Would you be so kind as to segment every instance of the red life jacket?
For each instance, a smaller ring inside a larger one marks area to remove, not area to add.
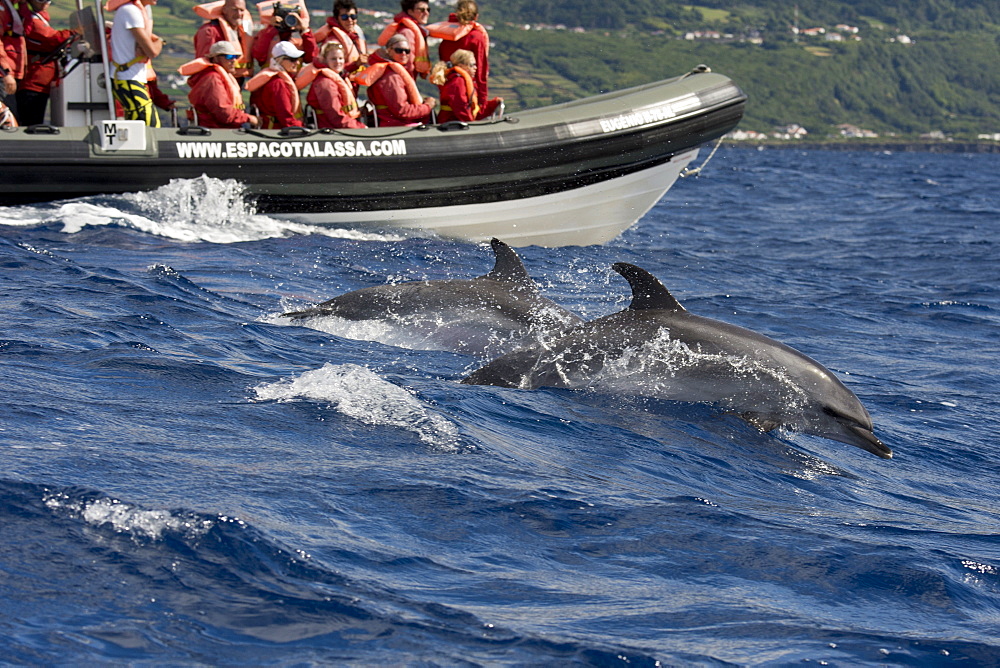
[[[405,27],[414,34],[414,42],[411,46],[413,50],[415,69],[417,73],[425,75],[430,71],[431,67],[426,40],[422,29],[412,18],[405,15],[397,15],[396,20],[388,25],[379,36],[378,41],[379,46],[385,46],[390,38],[398,32],[401,27]]]
[[[350,64],[359,61],[366,54],[367,46],[362,39],[358,45],[349,34],[338,26],[330,23],[336,19],[331,18],[314,33],[318,48],[331,39],[335,39],[343,45],[345,57],[345,63]]]
[[[417,87],[416,83],[404,66],[396,62],[391,62],[381,61],[370,64],[366,69],[359,72],[352,79],[360,85],[367,86],[371,86],[390,68],[402,77],[405,81],[408,95],[408,99],[411,104],[423,104],[423,99]]]
[[[292,111],[292,115],[297,118],[301,117],[301,102],[298,89],[288,72],[281,70],[280,71],[269,67],[254,75],[247,83],[247,88],[252,93],[264,87],[272,78],[276,76],[282,80],[284,84],[288,86],[292,94],[293,102],[294,106]],[[273,117],[268,116],[261,119],[263,128],[267,129],[273,126],[274,121]],[[262,115],[265,110],[261,109]]]
[[[184,76],[189,77],[194,75],[207,69],[213,68],[221,74],[226,83],[231,97],[230,102],[231,106],[237,109],[243,109],[245,108],[240,87],[235,78],[223,67],[204,58],[197,58],[182,65],[178,68],[178,72]]]
[[[317,77],[328,78],[337,86],[342,102],[341,111],[353,118],[359,118],[360,112],[354,94],[352,86],[333,70],[327,67],[319,68],[311,63],[301,69],[296,79],[296,86],[300,90],[311,84]]]
[[[445,74],[446,78],[453,73],[457,74],[463,78],[465,82],[470,108],[474,119],[478,117],[480,109],[478,102],[474,84],[471,74],[464,69],[459,67],[454,67],[446,69]],[[441,111],[453,111],[452,107],[442,104]]]

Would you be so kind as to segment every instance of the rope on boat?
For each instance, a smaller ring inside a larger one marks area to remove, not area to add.
[[[715,145],[707,158],[697,167],[686,169],[679,174],[680,177],[685,178],[691,176],[695,176],[699,175],[704,167],[705,167],[715,154],[718,149],[721,145],[724,137],[719,137]]]

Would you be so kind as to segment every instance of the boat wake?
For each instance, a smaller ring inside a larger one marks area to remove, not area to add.
[[[76,234],[87,228],[115,225],[182,242],[237,243],[271,238],[314,234],[363,241],[397,241],[403,239],[403,235],[366,232],[298,223],[273,218],[258,213],[247,199],[244,186],[237,181],[216,179],[204,175],[193,179],[176,179],[153,191],[110,196],[94,196],[34,206],[0,207],[0,225],[28,227],[61,224],[63,234]]]

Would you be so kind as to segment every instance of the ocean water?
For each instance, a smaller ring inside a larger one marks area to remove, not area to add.
[[[0,210],[0,663],[43,665],[551,665],[997,665],[1000,661],[1000,498],[998,369],[1000,365],[1000,155],[720,150],[701,176],[681,181],[639,224],[605,247],[519,250],[544,295],[590,319],[625,308],[630,289],[610,264],[628,261],[655,273],[690,311],[759,331],[822,361],[861,398],[894,458],[885,461],[852,446],[785,430],[765,434],[714,407],[565,390],[524,391],[457,383],[483,362],[371,324],[304,328],[279,315],[364,286],[419,279],[472,278],[493,267],[489,247],[377,230],[317,230],[254,215],[234,184],[202,180],[177,183],[153,193]]]

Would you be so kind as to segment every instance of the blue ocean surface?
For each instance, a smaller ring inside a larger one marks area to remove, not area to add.
[[[681,180],[640,223],[606,246],[518,251],[546,296],[590,320],[625,308],[631,292],[611,263],[628,261],[656,274],[690,312],[749,328],[788,344],[830,368],[862,400],[894,458],[886,461],[849,445],[783,429],[768,434],[713,406],[555,389],[521,390],[458,384],[484,360],[434,349],[418,337],[359,324],[308,328],[279,315],[355,289],[405,280],[479,277],[494,264],[489,245],[414,237],[398,231],[309,228],[253,214],[235,185],[206,179],[174,183],[153,193],[0,209],[0,663],[40,665],[553,665],[997,665],[1000,661],[1000,393],[1000,192],[998,155],[723,149],[699,177]]]

